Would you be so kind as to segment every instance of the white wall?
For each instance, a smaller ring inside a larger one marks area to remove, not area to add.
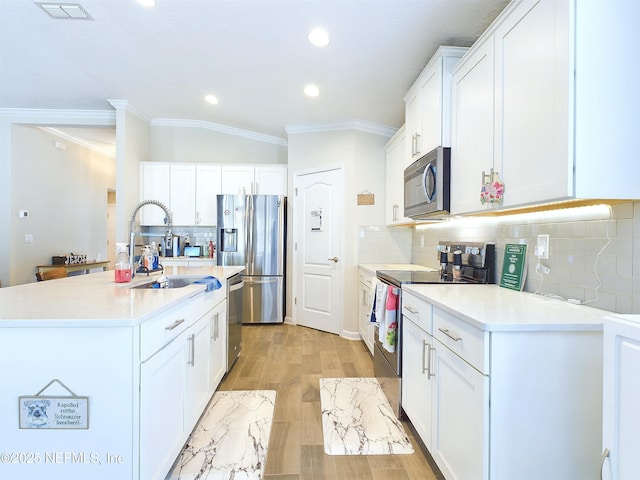
[[[99,253],[102,259],[107,258],[106,243],[106,230],[107,190],[115,188],[115,161],[111,158],[54,136],[36,127],[12,125],[11,215],[7,238],[10,250],[10,284],[15,285],[35,281],[35,265],[50,264],[52,255],[63,255],[69,253],[86,254],[88,259],[94,259]],[[29,219],[18,219],[18,210],[29,210]],[[25,234],[33,235],[33,243],[25,243]],[[61,142],[66,146],[66,150],[55,148],[55,142]]]
[[[343,254],[340,260],[343,264],[344,272],[344,311],[341,321],[343,334],[349,337],[358,338],[357,307],[357,282],[352,282],[351,278],[357,278],[358,253],[358,226],[365,224],[381,224],[384,220],[385,178],[385,145],[389,138],[384,136],[354,130],[345,130],[289,134],[289,185],[293,185],[293,177],[300,172],[318,169],[324,166],[342,165],[343,169],[345,189],[343,193],[344,217]],[[375,205],[357,205],[357,194],[366,190],[375,196]],[[291,252],[294,225],[288,232],[288,250]],[[292,301],[288,294],[287,305],[287,316],[292,317]],[[293,199],[289,204],[289,218],[293,218]],[[289,279],[293,280],[292,268],[288,268],[287,274]],[[294,291],[288,281],[287,292]]]
[[[284,140],[279,141],[273,137],[261,136],[254,138],[215,131],[204,126],[157,126],[152,123],[150,134],[150,153],[148,161],[167,162],[210,163],[241,163],[264,164],[287,164],[287,148]]]

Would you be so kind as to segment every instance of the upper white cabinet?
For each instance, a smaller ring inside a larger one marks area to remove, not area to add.
[[[399,224],[412,223],[413,220],[404,216],[404,169],[409,165],[410,161],[406,154],[405,149],[406,142],[405,125],[398,130],[386,146],[386,188],[385,211],[385,218],[386,224]]]
[[[251,193],[287,195],[287,165],[248,166],[240,165],[192,164],[143,162],[140,166],[140,200],[157,200],[165,203],[172,213],[173,226],[215,226],[217,219],[217,194],[225,194]],[[165,212],[154,206],[144,206],[140,212],[140,223],[147,226],[164,225]]]
[[[217,165],[196,165],[196,172],[195,199],[195,224],[199,226],[207,226],[216,225],[217,221],[217,195],[222,193],[222,187],[221,166]]]
[[[222,169],[223,182],[222,187],[224,194],[262,194],[287,195],[287,167],[283,165],[255,166],[233,165],[224,165]]]
[[[420,75],[404,98],[406,109],[406,146],[408,159],[412,161],[417,159],[437,147],[450,145],[451,85],[451,72],[454,66],[467,50],[466,48],[456,47],[440,47]]]
[[[157,200],[169,207],[170,203],[170,168],[168,164],[148,163],[142,163],[140,167],[140,200]],[[159,208],[155,206],[143,206],[140,211],[140,225],[164,225],[165,213]]]
[[[640,175],[640,163],[629,161],[640,148],[640,137],[632,131],[639,120],[640,91],[632,80],[640,75],[640,58],[634,50],[640,42],[640,3],[628,0],[609,2],[565,0],[552,1],[523,0],[512,2],[456,66],[453,73],[452,171],[451,213],[471,213],[493,208],[516,207],[577,198],[639,198],[634,179]],[[503,203],[484,207],[479,200],[484,171],[487,175],[493,167],[505,184]]]
[[[636,405],[640,394],[640,378],[638,374],[640,367],[640,315],[623,315],[608,317],[604,326],[604,339],[603,426],[603,455],[601,469],[601,478],[607,480],[634,478],[640,470],[640,459],[637,454],[637,440],[640,433],[640,412]]]

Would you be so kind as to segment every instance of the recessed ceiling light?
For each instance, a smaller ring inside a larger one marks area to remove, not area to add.
[[[156,1],[154,0],[137,0],[142,6],[149,7],[155,7],[156,3]]]
[[[305,94],[310,97],[315,97],[319,96],[319,90],[317,86],[312,84],[308,84],[310,85],[305,86],[304,91]]]
[[[217,105],[218,104],[218,100],[216,96],[210,94],[205,96],[205,101],[213,105]]]
[[[315,28],[309,33],[308,38],[311,43],[316,46],[323,47],[329,44],[329,35],[324,29],[320,28]]]

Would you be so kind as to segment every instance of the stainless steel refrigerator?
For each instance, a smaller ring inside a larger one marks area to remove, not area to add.
[[[242,323],[282,323],[284,319],[285,285],[286,200],[284,196],[270,195],[217,195],[217,264],[225,266],[245,266],[243,296]]]

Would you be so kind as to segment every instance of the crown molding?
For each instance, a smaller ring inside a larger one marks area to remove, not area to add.
[[[106,100],[111,106],[117,110],[119,109],[123,109],[127,112],[135,116],[147,124],[151,124],[151,118],[143,112],[130,104],[129,104],[128,100],[108,99]]]
[[[115,112],[110,110],[79,110],[57,109],[39,109],[17,108],[0,108],[0,117],[15,123],[25,124],[74,125],[109,126],[115,126],[116,120]]]
[[[53,135],[76,144],[93,151],[111,158],[116,158],[115,150],[115,146],[108,148],[101,148],[90,142],[85,141],[85,140],[61,131],[53,127],[39,127],[40,129],[45,131]]]
[[[334,131],[354,130],[382,136],[390,139],[395,133],[399,129],[376,123],[362,120],[348,120],[344,121],[307,124],[285,125],[285,130],[288,135],[304,133],[312,133]]]
[[[249,139],[282,146],[288,146],[287,139],[263,134],[211,122],[198,120],[173,119],[159,118],[155,118],[151,120],[151,126],[167,126],[172,127],[199,128],[216,131],[222,133],[233,135]]]

